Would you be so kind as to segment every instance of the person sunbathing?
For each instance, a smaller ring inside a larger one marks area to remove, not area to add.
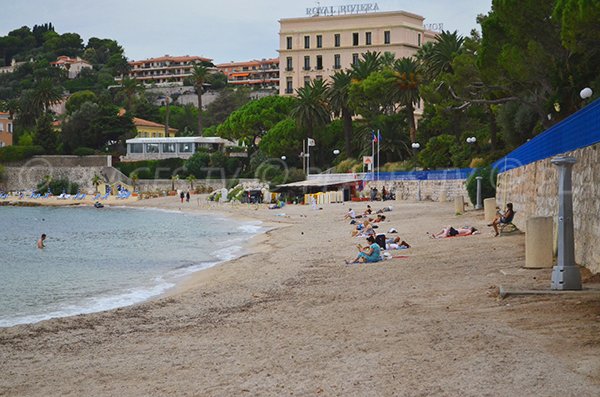
[[[374,230],[371,224],[368,220],[365,220],[364,222],[357,224],[355,228],[351,233],[352,237],[360,236],[367,237],[365,236],[370,236],[375,234]]]
[[[498,210],[496,216],[492,222],[487,225],[493,227],[495,232],[495,236],[499,236],[498,224],[506,224],[511,223],[514,217],[513,203],[507,203],[506,210],[502,212]]]
[[[384,215],[378,214],[376,218],[376,219],[373,220],[373,223],[377,223],[385,221],[386,217]]]
[[[430,234],[431,238],[437,239],[442,238],[458,236],[466,236],[471,235],[477,232],[476,228],[467,226],[460,228],[455,229],[451,226],[447,226],[449,227],[443,229],[439,233],[435,234]]]
[[[410,245],[406,242],[402,240],[399,236],[397,236],[393,238],[386,239],[386,250],[391,250],[406,249],[410,248]]]
[[[374,236],[369,236],[366,240],[370,245],[366,247],[363,247],[359,244],[356,245],[359,250],[359,255],[351,262],[346,261],[347,264],[352,263],[357,263],[361,262],[366,263],[371,263],[378,262],[382,260],[381,253],[381,248],[376,242]]]

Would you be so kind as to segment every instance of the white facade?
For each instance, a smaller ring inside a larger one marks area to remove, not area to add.
[[[135,138],[126,140],[127,148],[127,155],[121,158],[122,161],[154,160],[172,158],[182,158],[186,159],[190,157],[200,149],[203,148],[213,152],[216,151],[224,151],[226,147],[237,146],[234,142],[218,137],[174,137],[172,138]]]

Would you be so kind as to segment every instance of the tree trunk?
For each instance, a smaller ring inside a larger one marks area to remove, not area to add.
[[[348,157],[352,157],[352,139],[353,131],[352,120],[352,116],[350,112],[347,108],[343,107],[342,112],[343,127],[345,138],[345,144],[346,154]]]
[[[409,128],[410,139],[412,143],[416,142],[416,125],[414,115],[414,109],[411,103],[410,105],[408,105],[406,109],[407,109],[408,116]]]
[[[497,124],[494,113],[493,112],[491,106],[488,105],[487,108],[489,116],[490,124],[490,139],[491,151],[495,151],[497,146],[498,125]]]

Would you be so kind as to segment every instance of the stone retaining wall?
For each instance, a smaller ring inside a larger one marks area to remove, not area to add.
[[[577,263],[587,267],[594,273],[600,272],[600,144],[597,144],[563,154],[575,157],[577,161],[573,168],[573,200],[575,243],[575,253]],[[549,158],[505,172],[499,175],[496,199],[499,206],[503,208],[507,202],[513,202],[516,213],[514,222],[520,229],[525,230],[526,219],[531,216],[552,216],[556,222],[558,211],[558,176],[557,167],[551,164]]]
[[[426,200],[439,201],[443,191],[446,191],[446,199],[450,201],[459,196],[464,196],[465,202],[469,200],[465,180],[423,180],[419,181],[411,180],[399,180],[395,181],[375,181],[367,183],[365,189],[368,193],[371,187],[376,187],[380,193],[385,185],[386,190],[395,192],[397,200],[417,200],[420,184],[420,194],[421,200]]]
[[[172,179],[157,179],[153,180],[141,180],[137,181],[136,185],[141,192],[170,191],[173,185]],[[220,179],[203,179],[194,181],[194,188],[201,186],[215,190],[227,187],[228,181]],[[174,186],[176,190],[188,190],[190,186],[189,182],[184,179],[174,181]],[[250,183],[257,184],[259,183],[258,179],[239,179],[239,183]]]

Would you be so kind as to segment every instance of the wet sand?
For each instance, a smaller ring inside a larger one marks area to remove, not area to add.
[[[500,285],[516,288],[549,288],[552,269],[524,270],[524,235],[518,233],[494,238],[478,211],[455,217],[453,203],[385,202],[395,207],[379,230],[394,228],[413,248],[397,253],[405,257],[374,264],[344,265],[344,260],[356,256],[356,244],[365,240],[350,238],[351,226],[341,218],[351,205],[361,211],[367,204],[324,205],[322,210],[313,210],[308,206],[287,206],[276,211],[254,206],[206,205],[203,199],[182,204],[173,197],[130,202],[135,205],[195,211],[215,211],[262,220],[273,230],[253,240],[248,255],[197,273],[166,297],[141,304],[101,313],[52,320],[0,330],[0,396],[93,396],[103,395],[152,396],[312,395],[341,396],[598,396],[600,382],[600,295],[518,296],[501,300],[496,296]],[[425,232],[437,232],[445,225],[478,227],[483,234],[432,241]]]

